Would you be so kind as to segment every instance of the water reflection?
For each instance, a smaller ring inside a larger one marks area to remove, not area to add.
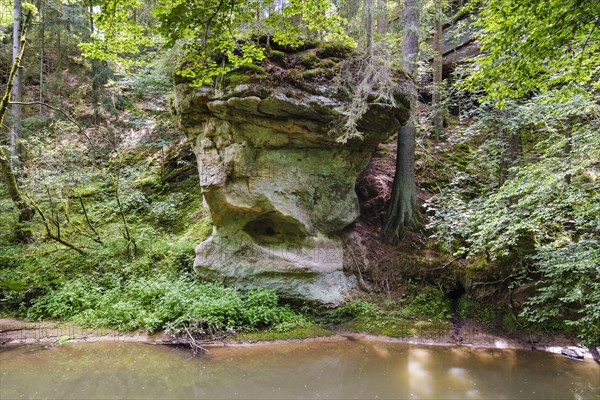
[[[0,348],[0,399],[25,398],[128,398],[135,399],[158,398],[255,398],[259,399],[308,398],[496,399],[511,398],[526,399],[598,398],[600,367],[592,361],[578,362],[550,354],[509,350],[481,350],[461,348],[422,347],[388,343],[347,341],[328,343],[302,343],[246,348],[213,348],[207,356],[193,357],[187,350],[139,344],[123,343],[68,344],[57,348],[45,349],[33,346]]]

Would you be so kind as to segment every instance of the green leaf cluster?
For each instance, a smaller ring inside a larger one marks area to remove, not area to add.
[[[478,70],[467,80],[467,86],[473,89],[483,87],[486,92],[486,98],[496,101],[501,107],[506,98],[519,98],[535,93],[541,93],[551,90],[560,90],[564,99],[572,93],[585,93],[587,84],[597,89],[600,76],[600,2],[585,0],[490,0],[479,8],[480,22],[483,32],[479,39],[482,45],[482,54],[477,60]]]
[[[83,56],[97,60],[110,60],[125,63],[129,62],[127,56],[137,54],[142,46],[150,45],[151,41],[142,25],[135,21],[132,17],[133,10],[140,8],[145,3],[140,0],[104,0],[92,6],[96,11],[92,15],[95,25],[95,32],[91,34],[91,40],[78,44]]]
[[[566,99],[554,90],[527,99],[507,100],[504,109],[500,110],[485,102],[468,116],[478,118],[456,138],[462,146],[467,146],[468,152],[460,164],[453,167],[455,171],[449,185],[429,202],[429,211],[433,216],[429,226],[453,255],[495,262],[505,283],[513,288],[530,283],[537,290],[526,303],[521,315],[532,328],[547,329],[553,328],[572,329],[587,343],[597,343],[600,338],[598,331],[598,305],[597,288],[600,283],[598,271],[598,228],[600,224],[600,201],[598,161],[600,157],[600,110],[596,101],[589,95],[572,94]],[[519,150],[510,155],[508,143],[515,134],[520,138]]]
[[[216,283],[202,283],[191,276],[183,275],[176,277],[159,276],[124,279],[114,274],[107,274],[99,279],[84,277],[69,281],[38,298],[28,310],[28,318],[35,320],[47,318],[73,321],[86,327],[112,327],[126,331],[140,328],[152,332],[162,328],[174,333],[179,333],[189,326],[207,332],[220,332],[236,330],[254,330],[267,327],[275,329],[301,326],[307,322],[304,317],[290,310],[288,306],[279,305],[277,296],[274,291],[263,289],[250,291],[247,295],[243,295],[236,289],[228,288]]]
[[[587,237],[575,242],[570,242],[560,246],[545,246],[541,248],[535,258],[535,265],[541,277],[536,283],[537,295],[527,300],[520,315],[539,326],[553,326],[557,323],[564,323],[570,331],[576,332],[586,345],[595,346],[600,345],[600,239]]]

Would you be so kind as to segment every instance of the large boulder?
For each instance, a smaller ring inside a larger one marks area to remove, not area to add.
[[[195,269],[204,278],[217,280],[242,288],[265,287],[276,289],[282,297],[333,305],[341,303],[355,289],[356,279],[344,273],[341,232],[359,216],[359,207],[354,187],[356,179],[368,163],[376,146],[393,134],[408,117],[408,104],[400,98],[397,106],[372,102],[358,125],[364,137],[341,145],[330,131],[346,113],[348,100],[336,92],[330,84],[296,85],[279,80],[249,81],[242,84],[230,84],[220,90],[206,87],[193,87],[183,81],[176,84],[174,106],[182,127],[192,142],[198,163],[202,193],[212,219],[213,235],[196,247]]]

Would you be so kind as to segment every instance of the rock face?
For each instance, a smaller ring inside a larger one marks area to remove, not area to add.
[[[303,90],[285,82],[249,82],[230,86],[220,91],[205,87],[194,88],[184,83],[177,83],[175,93],[175,109],[182,127],[193,144],[198,163],[202,193],[210,211],[214,234],[196,248],[195,269],[203,278],[221,280],[227,284],[243,288],[264,287],[276,289],[282,297],[333,305],[342,302],[355,288],[356,278],[345,274],[342,267],[343,257],[340,233],[359,216],[359,208],[354,186],[357,177],[366,166],[376,145],[394,133],[409,115],[406,101],[394,106],[372,102],[358,126],[365,138],[342,145],[329,132],[333,124],[343,116],[345,101],[327,85],[303,86]]]

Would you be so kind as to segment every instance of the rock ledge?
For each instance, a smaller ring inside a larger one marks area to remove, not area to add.
[[[213,235],[196,248],[195,268],[203,278],[220,280],[241,288],[264,287],[276,289],[282,297],[333,305],[341,303],[355,288],[356,279],[343,273],[341,231],[356,220],[360,212],[354,187],[356,179],[368,163],[376,146],[395,132],[408,116],[406,103],[396,106],[371,102],[359,125],[365,140],[355,140],[342,145],[329,133],[333,125],[343,118],[348,100],[336,95],[333,88],[321,83],[307,91],[283,82],[247,82],[218,91],[205,87],[194,88],[179,82],[175,89],[175,110],[183,129],[192,143],[198,162],[202,192],[212,218]]]

